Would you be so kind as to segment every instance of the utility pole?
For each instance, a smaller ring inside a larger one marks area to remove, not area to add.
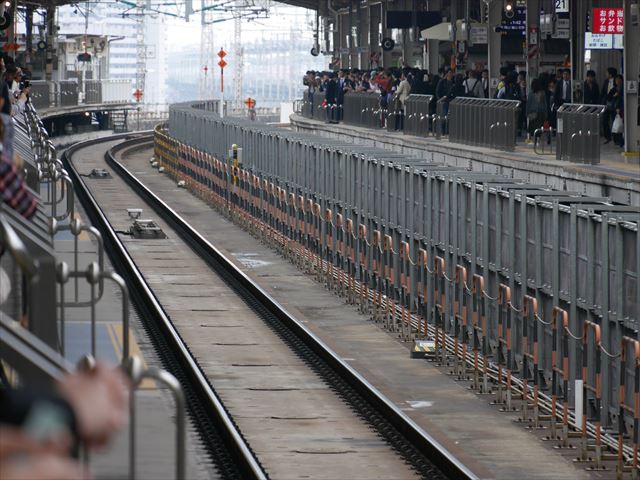
[[[200,60],[199,93],[200,101],[209,98],[213,98],[214,90],[214,81],[216,65],[215,54],[214,35],[213,16],[214,18],[213,0],[202,0],[201,23]]]
[[[242,37],[242,30],[241,17],[240,13],[244,5],[243,0],[236,0],[236,16],[234,19],[234,29],[233,60],[234,72],[233,77],[234,91],[234,103],[237,109],[242,109],[243,101],[243,60]]]
[[[144,94],[145,87],[146,65],[145,27],[145,8],[146,0],[137,0],[136,5],[136,90],[138,90]]]

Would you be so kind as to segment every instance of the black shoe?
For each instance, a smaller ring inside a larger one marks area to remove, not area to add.
[[[607,144],[611,142],[611,139],[606,139],[604,143],[605,144]]]

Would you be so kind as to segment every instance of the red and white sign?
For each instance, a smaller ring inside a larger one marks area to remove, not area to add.
[[[601,34],[620,34],[624,33],[624,8],[593,8],[593,24],[592,33]]]

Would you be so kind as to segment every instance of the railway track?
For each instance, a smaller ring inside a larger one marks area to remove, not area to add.
[[[242,384],[242,379],[225,378],[235,368],[208,367],[207,349],[187,339],[198,337],[171,309],[169,302],[170,289],[156,291],[150,279],[163,273],[155,270],[147,252],[162,248],[163,243],[146,242],[138,249],[134,242],[116,231],[123,221],[115,212],[123,213],[122,203],[130,205],[144,201],[154,212],[169,238],[176,255],[192,255],[198,258],[184,258],[185,266],[205,262],[207,272],[195,267],[204,283],[213,282],[221,300],[233,296],[241,300],[241,306],[234,304],[235,314],[228,310],[225,315],[242,315],[246,324],[251,324],[268,347],[287,360],[282,368],[314,384],[312,392],[315,401],[310,401],[307,409],[296,403],[295,409],[302,418],[272,416],[277,428],[287,426],[290,430],[279,432],[284,435],[305,431],[305,421],[309,439],[316,439],[315,449],[302,445],[298,449],[287,443],[289,457],[315,459],[309,462],[309,477],[327,459],[335,467],[343,462],[368,460],[377,476],[385,476],[384,466],[391,468],[397,478],[475,478],[471,472],[380,393],[260,287],[251,280],[179,215],[155,195],[117,160],[118,153],[151,142],[150,134],[134,138],[120,137],[122,141],[114,145],[114,137],[81,143],[68,150],[64,160],[73,179],[80,199],[92,222],[102,231],[109,254],[115,267],[125,278],[132,292],[132,297],[168,370],[178,377],[187,392],[189,411],[216,466],[225,478],[252,478],[281,477],[287,462],[285,452],[265,446],[261,431],[271,423],[256,426],[245,418],[255,410],[247,410],[232,397],[226,381],[235,388]],[[317,419],[311,415],[318,401],[324,398],[322,423],[337,418],[336,431],[341,437],[341,449],[316,449],[324,441],[331,445],[331,431],[321,438],[309,428]],[[81,154],[107,166],[114,176],[113,180],[84,181],[74,160]],[[287,393],[287,381],[275,378],[270,389],[278,403],[287,402],[296,395]],[[328,478],[329,470],[319,470],[317,476]],[[108,186],[108,194],[100,193],[101,185]],[[274,366],[242,364],[250,368]],[[353,472],[344,472],[344,476],[353,477]],[[363,477],[371,474],[361,470]]]

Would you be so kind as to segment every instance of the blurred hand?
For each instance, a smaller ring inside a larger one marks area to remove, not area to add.
[[[89,478],[88,473],[84,472],[82,466],[73,460],[49,454],[34,457],[9,459],[0,462],[0,479],[5,480],[85,480]]]
[[[104,446],[119,429],[124,425],[128,408],[128,395],[129,383],[125,375],[118,369],[113,369],[99,363],[95,369],[89,372],[77,373],[66,377],[59,382],[58,388],[63,397],[70,403],[76,415],[78,432],[81,439],[91,446]]]
[[[0,428],[0,466],[9,457],[16,454],[27,455],[46,454],[63,455],[68,454],[72,444],[72,438],[67,434],[60,434],[43,442],[35,439],[30,436],[21,429],[17,427],[3,424]]]

